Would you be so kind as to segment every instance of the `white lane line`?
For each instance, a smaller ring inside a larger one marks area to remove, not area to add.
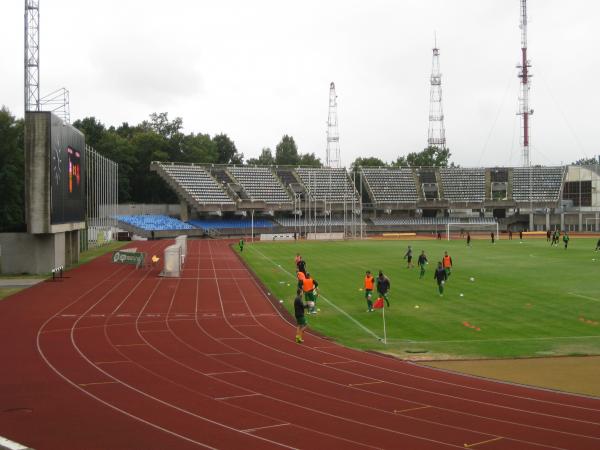
[[[282,424],[278,424],[260,427],[247,429],[246,429],[242,431],[249,432],[253,432],[265,429],[284,426],[290,425],[290,423],[280,423]]]
[[[244,373],[247,371],[243,370],[236,370],[234,371],[229,371],[217,372],[207,373],[204,375],[209,376],[214,376],[228,374]]]
[[[394,410],[394,413],[404,413],[408,412],[413,411],[430,408],[432,407],[428,405],[425,406],[423,406],[411,408],[400,410]]]
[[[258,393],[249,393],[251,394],[246,394],[231,396],[215,398],[215,400],[227,400],[241,398],[248,397],[259,396],[262,394]]]
[[[81,383],[78,385],[84,387],[88,386],[97,385],[116,384],[120,384],[116,381],[104,381],[102,382],[95,382],[85,383]]]
[[[9,450],[31,450],[27,447],[23,445],[0,436],[0,448],[4,449],[5,448]]]
[[[360,328],[372,336],[376,339],[381,340],[379,336],[359,322],[352,316],[325,297],[324,295],[320,294],[318,298],[325,300],[328,304],[332,306],[348,318]],[[285,269],[263,253],[259,250],[253,246],[249,247],[255,251],[259,253],[262,257],[268,260],[282,271],[288,274],[292,278],[296,279],[293,274]]]

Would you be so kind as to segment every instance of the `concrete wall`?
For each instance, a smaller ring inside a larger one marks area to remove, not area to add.
[[[19,274],[23,273],[40,274],[46,274],[56,267],[66,264],[65,255],[67,242],[65,233],[49,234],[5,233],[0,233],[1,257],[0,255],[1,272],[5,274]],[[71,244],[70,249],[70,258],[75,262],[78,258],[78,253]],[[71,243],[75,241],[78,250],[78,231],[73,231],[70,236]]]

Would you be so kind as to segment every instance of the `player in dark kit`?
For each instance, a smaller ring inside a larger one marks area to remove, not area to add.
[[[471,237],[470,232],[467,232],[467,246],[470,247],[471,243]]]
[[[379,274],[377,281],[377,291],[385,301],[388,307],[390,306],[388,295],[391,285],[390,280],[385,276],[380,269]]]
[[[494,232],[491,232],[491,243],[494,244],[495,244],[495,236]]]
[[[297,263],[297,267],[298,271],[304,273],[306,276],[306,262],[301,258]]]
[[[568,247],[569,239],[570,239],[568,234],[565,230],[565,232],[563,236],[563,240],[565,251]]]
[[[600,250],[600,238],[597,242],[597,244],[595,250],[596,251]]]
[[[418,265],[420,269],[420,277],[418,278],[422,279],[424,277],[425,273],[425,267],[428,263],[427,257],[426,256],[424,251],[424,249],[418,259]]]
[[[442,267],[442,262],[438,262],[438,266],[434,274],[434,278],[438,285],[439,296],[443,296],[444,286],[445,283],[447,279],[447,275],[446,270]]]
[[[403,258],[407,260],[407,268],[413,268],[414,266],[412,262],[412,249],[409,245],[406,253]]]
[[[296,343],[303,343],[303,333],[308,324],[306,318],[304,314],[304,310],[309,308],[307,304],[303,303],[302,298],[302,289],[297,289],[297,295],[294,301],[294,308],[295,316],[297,324],[295,340],[296,340]]]

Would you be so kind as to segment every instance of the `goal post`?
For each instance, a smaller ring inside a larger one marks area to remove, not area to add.
[[[495,232],[496,239],[499,239],[499,222],[485,222],[463,223],[457,222],[455,223],[447,223],[446,228],[447,240],[450,241],[450,236],[451,230],[478,231],[484,231]]]

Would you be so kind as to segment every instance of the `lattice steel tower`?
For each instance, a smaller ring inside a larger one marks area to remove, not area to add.
[[[24,23],[25,27],[24,52],[24,107],[25,111],[40,111],[39,56],[39,0],[25,0],[25,6]]]
[[[519,111],[517,114],[522,116],[521,132],[522,156],[522,166],[530,166],[530,151],[529,147],[530,131],[529,120],[533,112],[529,105],[529,101],[530,79],[531,75],[529,71],[531,64],[527,57],[527,4],[526,0],[520,0],[520,13],[521,19],[520,23],[521,35],[521,63],[516,67],[520,69],[518,76],[521,80],[521,90],[519,98]]]
[[[444,117],[442,103],[442,85],[441,81],[442,75],[440,71],[439,56],[439,50],[437,47],[437,39],[435,39],[434,44],[432,60],[432,68],[430,80],[430,99],[429,120],[428,137],[427,141],[428,147],[437,147],[441,149],[446,149],[446,142],[444,122]]]
[[[332,168],[340,168],[340,162],[339,133],[338,129],[337,106],[337,98],[334,81],[330,83],[329,106],[327,137],[326,162],[326,166]]]

